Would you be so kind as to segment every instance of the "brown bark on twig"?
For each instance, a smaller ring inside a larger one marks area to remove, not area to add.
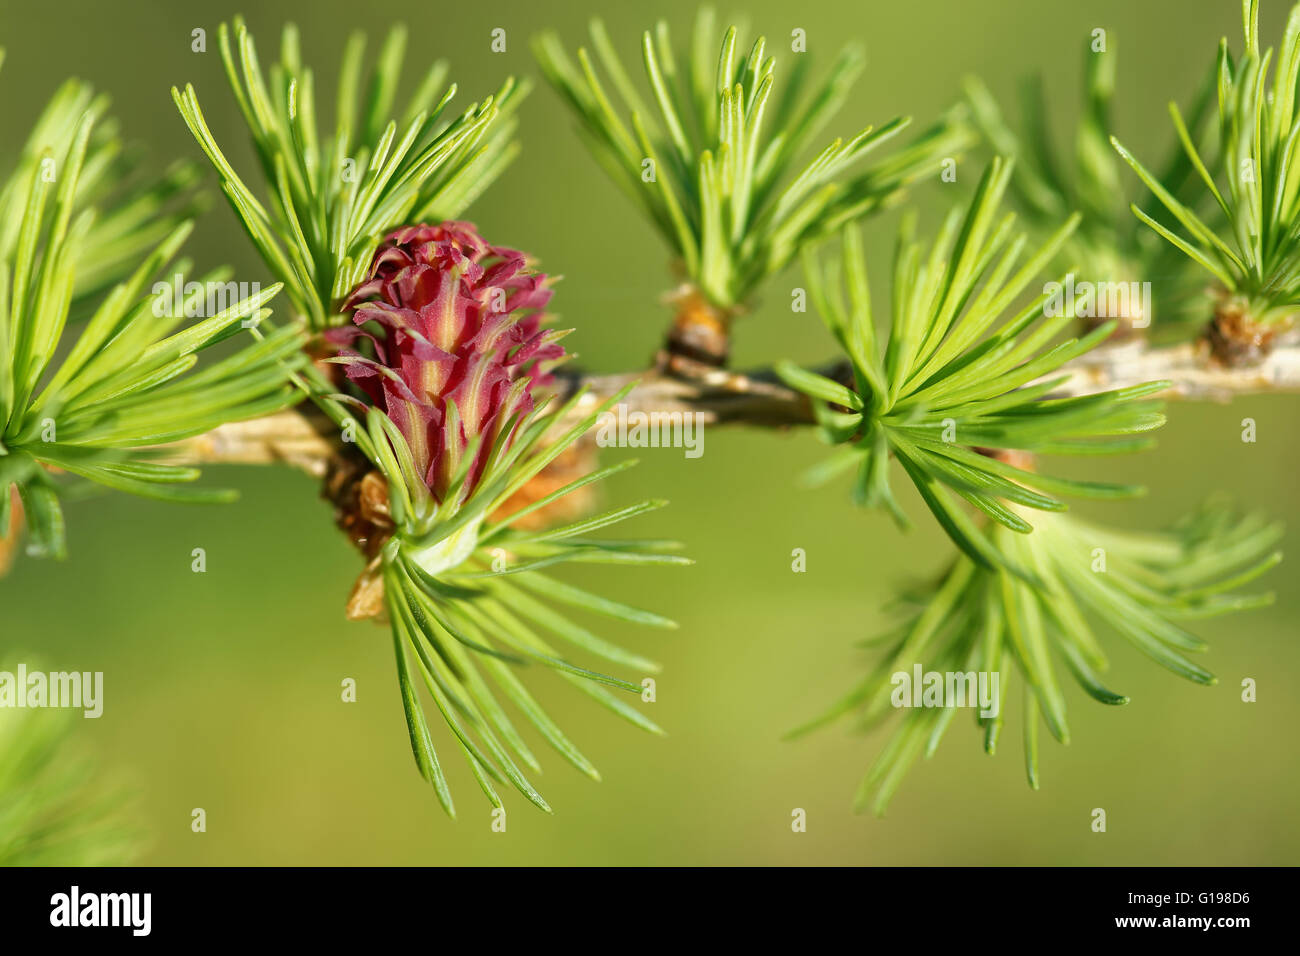
[[[574,374],[560,377],[570,393],[583,386],[588,391],[572,413],[582,417],[631,382],[639,383],[624,399],[629,411],[645,412],[655,425],[658,417],[691,412],[701,424],[779,428],[813,424],[812,408],[805,397],[784,385],[769,368],[745,373],[695,366],[689,375],[660,371],[593,376]],[[1300,391],[1300,346],[1276,347],[1251,368],[1230,368],[1217,361],[1206,342],[1154,348],[1140,340],[1106,344],[1066,366],[1070,378],[1053,393],[1053,397],[1072,397],[1164,379],[1173,383],[1163,395],[1169,398],[1224,400],[1238,394]],[[285,463],[322,477],[334,445],[317,430],[320,426],[293,409],[257,421],[228,424],[197,438],[170,446],[170,460],[187,463]],[[840,378],[841,362],[822,367],[823,374]]]
[[[676,313],[667,335],[664,348],[657,359],[657,369],[664,372],[690,375],[699,370],[726,367],[729,357],[730,324],[735,316],[734,311],[719,308],[710,303],[693,286],[685,285],[668,297],[668,302],[676,307]]]
[[[16,485],[8,489],[11,496],[11,508],[9,526],[6,534],[0,536],[0,577],[4,576],[12,565],[21,540],[23,536],[24,514],[23,506]],[[0,495],[5,492],[0,489]]]

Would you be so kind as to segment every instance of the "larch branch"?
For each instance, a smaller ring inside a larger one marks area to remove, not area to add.
[[[657,371],[592,376],[572,373],[562,379],[570,394],[583,386],[588,390],[572,412],[576,418],[587,414],[632,382],[638,383],[624,400],[629,412],[645,412],[653,426],[659,418],[690,413],[702,424],[779,428],[813,424],[812,409],[806,397],[784,385],[770,368],[744,373],[702,366],[686,373]],[[1211,359],[1208,347],[1200,341],[1154,348],[1139,340],[1106,345],[1072,362],[1043,380],[1070,376],[1050,397],[1073,397],[1165,379],[1173,383],[1163,397],[1222,401],[1240,394],[1300,391],[1300,346],[1278,347],[1259,364],[1248,368],[1228,368]],[[168,461],[192,464],[287,464],[319,477],[338,442],[330,438],[334,426],[308,405],[255,420],[227,424],[196,438],[166,446]],[[843,370],[842,362],[822,367],[823,374],[833,375]]]

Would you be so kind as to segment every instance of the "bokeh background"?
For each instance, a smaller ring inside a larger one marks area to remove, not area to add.
[[[1279,595],[1274,608],[1203,623],[1218,687],[1196,687],[1158,669],[1114,637],[1112,684],[1133,697],[1127,708],[1104,708],[1068,687],[1074,739],[1067,749],[1044,739],[1041,792],[1026,788],[1014,713],[1002,753],[984,756],[974,730],[958,720],[935,758],[914,768],[883,820],[849,812],[854,787],[883,739],[832,727],[795,744],[780,737],[847,688],[871,657],[853,644],[889,622],[884,607],[899,587],[939,569],[952,550],[930,520],[903,536],[884,515],[853,510],[842,485],[813,494],[796,487],[797,476],[824,453],[812,435],[710,430],[702,459],[653,450],[608,490],[617,501],[664,495],[673,506],[640,521],[638,532],[686,540],[696,567],[599,575],[602,589],[681,620],[672,634],[609,626],[606,633],[663,661],[653,713],[669,736],[645,736],[543,674],[534,681],[545,704],[605,774],[595,785],[552,757],[536,781],[558,811],[550,818],[510,795],[508,833],[490,833],[489,809],[445,735],[434,728],[451,771],[461,819],[446,820],[410,760],[386,629],[345,622],[341,608],[359,563],[309,478],[283,469],[215,468],[208,478],[241,489],[238,505],[204,510],[108,496],[69,509],[71,557],[62,565],[24,560],[0,587],[0,648],[38,651],[51,668],[105,671],[105,715],[78,728],[108,768],[133,780],[150,841],[144,862],[171,864],[1294,864],[1300,861],[1296,755],[1300,539],[1287,535],[1292,558],[1267,580]],[[1143,156],[1169,143],[1168,99],[1186,97],[1225,34],[1239,43],[1239,4],[1225,0],[1132,0],[875,3],[751,1],[728,8],[777,43],[801,26],[823,65],[847,38],[865,43],[870,63],[834,133],[908,113],[924,123],[954,100],[963,74],[975,72],[1009,99],[1021,74],[1041,72],[1063,141],[1077,112],[1082,38],[1104,26],[1119,58],[1118,132]],[[347,31],[361,26],[378,35],[392,6],[338,2],[2,2],[0,40],[10,53],[0,78],[5,161],[53,89],[72,72],[110,92],[128,137],[148,146],[151,165],[198,153],[169,99],[169,86],[193,81],[214,132],[243,171],[252,163],[215,46],[216,25],[242,8],[269,63],[283,22],[296,21],[321,89],[330,89]],[[556,96],[540,85],[522,110],[523,155],[470,214],[490,238],[530,250],[563,279],[555,304],[586,367],[608,371],[644,367],[665,325],[666,250],[584,152]],[[1161,527],[1219,489],[1300,529],[1296,476],[1300,405],[1294,397],[1258,396],[1225,405],[1177,404],[1154,452],[1104,463],[1111,478],[1147,482],[1152,494],[1139,502],[1081,506],[1083,513],[1128,527]],[[499,2],[401,5],[412,34],[406,76],[436,57],[449,57],[465,102],[491,90],[507,72],[537,76],[527,40],[552,26],[574,47],[598,12],[628,57],[659,11],[684,36],[694,5]],[[831,349],[817,321],[788,311],[793,276],[779,279],[737,333],[738,364],[824,359]],[[224,204],[206,214],[191,247],[201,263],[232,262],[246,279],[266,279]],[[895,219],[885,215],[868,229],[872,260],[884,269]],[[1263,36],[1276,46],[1286,11],[1281,0],[1265,0]],[[952,187],[928,186],[914,193],[930,224]],[[1241,678],[1258,679],[1258,703],[1239,702]],[[506,28],[508,52],[489,53],[489,30]],[[1090,832],[1091,808],[1108,810],[1108,833]],[[193,28],[208,29],[209,52],[190,52]],[[340,680],[356,678],[360,700],[341,703]],[[207,833],[190,832],[191,808],[207,809]],[[1243,417],[1258,421],[1258,443],[1239,440]],[[190,572],[192,548],[207,549],[207,573]],[[794,547],[807,549],[808,573],[790,572]],[[808,811],[807,833],[790,832],[794,807]],[[1092,462],[1070,463],[1071,474],[1095,474]],[[976,165],[966,162],[959,186],[974,182]]]

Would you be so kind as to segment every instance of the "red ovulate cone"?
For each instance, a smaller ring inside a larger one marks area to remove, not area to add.
[[[470,223],[449,221],[436,225],[416,225],[394,231],[376,253],[368,278],[349,295],[343,309],[352,313],[353,326],[332,330],[327,337],[340,348],[347,376],[387,414],[408,442],[418,470],[437,501],[442,502],[474,436],[481,436],[477,460],[470,467],[466,490],[472,490],[482,470],[482,459],[515,414],[533,409],[535,390],[551,385],[548,370],[566,354],[557,341],[564,332],[542,330],[543,311],[551,296],[546,275],[533,270],[523,252],[488,244]]]

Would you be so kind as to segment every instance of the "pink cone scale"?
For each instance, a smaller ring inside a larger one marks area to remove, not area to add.
[[[480,437],[478,459],[470,468],[465,491],[472,490],[480,474],[484,456],[516,413],[532,411],[536,392],[552,384],[547,370],[565,356],[557,341],[564,332],[542,330],[543,312],[551,297],[546,275],[532,269],[524,253],[487,243],[470,223],[450,221],[439,224],[408,226],[391,233],[377,251],[368,276],[345,300],[344,311],[351,313],[352,325],[326,333],[339,350],[348,377],[390,418],[408,442],[417,468],[436,500],[442,502],[473,438]]]

